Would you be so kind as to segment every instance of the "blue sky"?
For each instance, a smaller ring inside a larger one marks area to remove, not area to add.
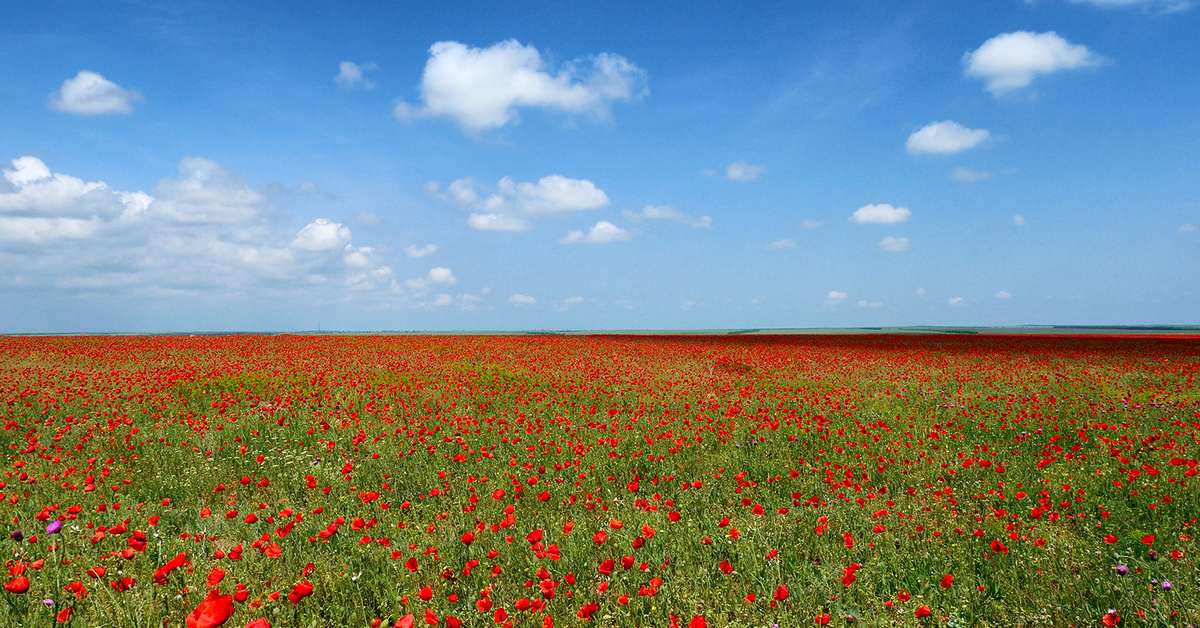
[[[26,3],[6,8],[0,39],[0,332],[251,330],[662,329],[1050,324],[1200,324],[1200,8],[1180,0],[999,0],[994,2],[624,3]]]

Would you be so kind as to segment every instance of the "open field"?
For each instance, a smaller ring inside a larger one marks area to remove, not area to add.
[[[1197,561],[1200,338],[1192,336],[930,334],[694,336],[280,336],[0,338],[0,517],[5,527],[0,626],[217,626],[394,626],[804,626],[1184,626],[1200,624],[1200,565]]]

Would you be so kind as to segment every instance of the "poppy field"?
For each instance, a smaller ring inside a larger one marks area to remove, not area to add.
[[[276,336],[0,338],[0,522],[4,523],[1,626],[241,627],[382,626],[459,628],[909,626],[1188,626],[1200,624],[1200,573],[1195,536],[1200,512],[1200,337],[932,335],[743,336]]]

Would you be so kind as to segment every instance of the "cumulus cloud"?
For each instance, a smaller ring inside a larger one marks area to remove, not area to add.
[[[1022,215],[1018,214],[1013,216],[1012,221],[1014,225],[1019,227],[1026,224],[1026,218]]]
[[[948,300],[948,304],[952,306],[956,306],[956,307],[965,305],[964,299],[956,296]]]
[[[1190,223],[1186,223],[1181,225],[1178,229],[1179,233],[1190,232],[1194,232],[1198,230],[1198,227],[1195,225]]]
[[[883,302],[869,302],[865,300],[862,300],[857,303],[858,307],[875,309],[883,307]]]
[[[836,291],[830,291],[826,298],[826,305],[838,305],[847,299],[848,295],[847,293]]]
[[[634,234],[629,231],[622,229],[607,221],[599,221],[585,234],[581,231],[572,230],[564,237],[559,240],[560,243],[567,244],[585,243],[592,244],[605,244],[617,241],[625,241],[631,239]]]
[[[536,299],[534,297],[520,294],[514,294],[508,298],[508,303],[515,306],[528,305],[532,305],[536,303]]]
[[[1009,299],[1012,295],[1008,292],[1003,290],[996,293],[996,298],[1003,300]]]
[[[52,96],[49,105],[54,109],[68,113],[88,116],[121,113],[128,114],[133,112],[132,103],[140,101],[142,97],[138,92],[124,89],[94,72],[82,70],[73,78],[65,80],[58,92]]]
[[[564,300],[564,304],[573,305],[581,304],[584,302],[584,298],[580,296],[573,296],[575,297],[570,297]]]
[[[453,276],[452,271],[448,268],[440,267],[436,267],[431,269],[425,277],[416,279],[406,280],[404,285],[419,295],[425,294],[434,286],[448,286],[456,284],[458,280]]]
[[[610,118],[611,103],[636,99],[645,95],[645,71],[618,54],[603,53],[570,62],[555,70],[549,67],[533,45],[524,46],[514,39],[498,43],[486,48],[476,48],[454,41],[441,41],[431,45],[420,88],[423,106],[415,106],[402,101],[394,109],[394,115],[403,121],[418,118],[441,117],[451,119],[469,133],[477,133],[519,122],[519,108],[531,107],[585,115],[601,120]]]
[[[869,204],[856,210],[848,220],[855,224],[898,224],[907,221],[912,212],[906,207],[894,207],[889,204]]]
[[[809,229],[814,229],[824,224],[824,221],[806,220],[799,224],[800,228],[808,230]]]
[[[478,230],[521,231],[530,228],[530,219],[552,215],[606,207],[611,203],[605,192],[586,179],[574,179],[558,175],[550,175],[539,179],[538,183],[524,182],[518,183],[507,177],[502,178],[490,195],[480,184],[469,178],[455,180],[443,192],[437,182],[428,182],[424,187],[430,195],[473,212],[468,220],[468,225]]]
[[[373,226],[381,224],[382,222],[381,218],[377,215],[371,212],[365,211],[359,211],[355,217],[358,222],[364,225]]]
[[[787,239],[782,239],[771,242],[766,245],[766,249],[771,250],[776,250],[794,248],[798,247],[794,239],[786,238]]]
[[[921,288],[919,288],[913,293],[917,296],[924,296],[926,293],[925,289]]]
[[[912,133],[906,141],[906,150],[912,154],[952,154],[971,149],[989,137],[990,132],[985,129],[970,129],[950,120],[945,120],[940,122],[933,122]]]
[[[344,61],[339,64],[339,74],[334,77],[334,81],[340,86],[347,89],[351,89],[357,86],[360,86],[368,90],[373,88],[374,84],[364,78],[363,73],[377,67],[373,62],[362,66],[348,61]]]
[[[689,225],[693,228],[711,228],[713,219],[709,216],[694,217],[671,206],[664,206],[646,205],[641,212],[634,212],[630,210],[623,210],[622,215],[627,219],[634,222],[639,222],[643,220],[668,220]]]
[[[405,248],[404,251],[407,256],[411,258],[419,258],[426,257],[435,253],[438,247],[433,244],[428,244],[422,247],[418,247],[415,245],[411,245]]]
[[[997,97],[1029,85],[1036,77],[1060,71],[1097,66],[1105,60],[1082,44],[1072,44],[1052,31],[1041,33],[1018,31],[999,35],[988,40],[979,48],[964,54],[965,76],[985,79],[987,90]]]
[[[293,248],[309,251],[324,251],[342,249],[348,244],[351,238],[351,230],[343,225],[324,219],[318,219],[300,230],[290,245]]]
[[[350,228],[326,219],[317,219],[296,230],[266,219],[275,212],[264,195],[248,186],[241,176],[208,159],[186,158],[180,162],[178,179],[162,179],[152,194],[114,190],[102,181],[90,181],[52,171],[41,160],[26,156],[7,163],[0,186],[0,252],[10,276],[20,276],[30,289],[99,292],[120,297],[251,293],[266,297],[331,295],[338,287],[357,293],[384,293],[396,281],[377,248],[352,246]]]
[[[910,243],[908,239],[904,237],[897,237],[887,236],[879,244],[880,249],[885,252],[894,253],[900,253],[908,251],[910,247]]]

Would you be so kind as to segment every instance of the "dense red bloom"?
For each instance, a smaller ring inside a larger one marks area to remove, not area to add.
[[[831,618],[830,613],[822,613],[814,618],[817,625],[821,626],[825,626],[830,622]]]
[[[221,595],[214,589],[186,618],[187,628],[213,628],[223,625],[232,615],[234,611],[232,595]]]
[[[415,618],[413,614],[408,614],[397,620],[398,621],[394,624],[393,628],[412,628],[415,623]]]
[[[288,599],[293,605],[297,604],[303,599],[313,594],[313,586],[311,582],[307,581],[303,581],[294,586],[292,590],[289,592]]]
[[[705,616],[700,615],[696,615],[691,618],[688,624],[688,628],[707,628],[707,624]]]
[[[931,610],[926,606],[919,606],[914,612],[914,616],[917,618],[921,618],[927,616],[931,614]]]
[[[954,579],[953,574],[946,574],[943,578],[939,586],[944,589],[948,589],[952,586]]]
[[[990,545],[992,552],[997,553],[1001,553],[1007,555],[1009,552],[1009,550],[1004,544],[997,540],[993,540]]]
[[[263,618],[259,618],[248,622],[245,626],[245,628],[271,628],[269,623],[267,619]]]
[[[786,585],[780,585],[775,591],[773,595],[774,600],[778,601],[782,601],[786,600],[789,596],[789,591]]]
[[[74,613],[73,607],[68,607],[63,609],[56,614],[56,622],[61,624],[69,622],[72,617]]]
[[[24,593],[30,588],[30,581],[28,577],[22,576],[17,576],[5,584],[4,589],[10,593],[19,594]]]
[[[1105,543],[1110,545],[1116,543],[1118,538],[1111,534],[1107,534],[1104,538]]]

